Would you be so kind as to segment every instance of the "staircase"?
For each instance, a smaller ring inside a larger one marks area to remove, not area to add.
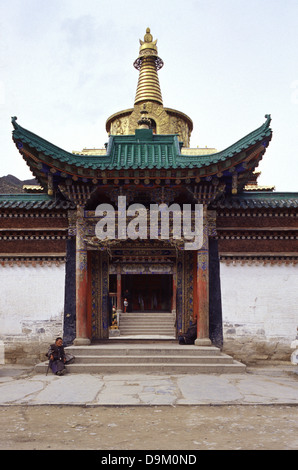
[[[119,324],[120,336],[130,337],[137,336],[163,337],[163,339],[175,339],[176,333],[174,324],[175,322],[175,317],[173,313],[163,312],[131,312],[126,313],[120,313],[119,320]]]
[[[211,346],[205,347],[201,347],[193,345],[180,345],[175,341],[146,341],[142,343],[134,341],[116,340],[111,340],[101,344],[96,344],[88,346],[68,346],[65,351],[75,355],[75,362],[67,366],[69,373],[96,374],[106,374],[117,373],[124,374],[131,373],[135,374],[142,373],[180,374],[215,373],[219,374],[226,373],[244,373],[246,367],[244,364],[234,361],[232,357],[222,354],[218,348]],[[36,365],[35,371],[39,373],[46,373],[47,366],[47,362]]]

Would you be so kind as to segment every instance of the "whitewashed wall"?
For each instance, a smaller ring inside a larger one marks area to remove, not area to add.
[[[63,335],[64,290],[65,286],[65,265],[52,265],[39,266],[0,266],[0,338],[5,342],[5,353],[10,362],[20,362],[28,356],[38,355],[38,345],[43,344],[42,349],[57,336]]]
[[[289,354],[291,341],[295,339],[298,322],[298,265],[288,264],[266,264],[255,262],[251,264],[242,264],[238,262],[229,264],[222,262],[220,266],[223,321],[224,341],[229,352],[238,352],[242,359],[252,354],[256,358],[277,358],[284,359],[285,354]],[[284,354],[280,353],[283,348]]]

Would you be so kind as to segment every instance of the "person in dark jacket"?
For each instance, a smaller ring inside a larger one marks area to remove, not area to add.
[[[47,355],[49,359],[49,366],[54,374],[59,375],[63,375],[65,372],[66,355],[64,349],[63,345],[63,341],[61,337],[56,338],[56,339],[54,344],[50,345],[49,351],[48,351]]]
[[[195,341],[197,337],[197,324],[195,319],[195,322],[191,324],[186,333],[179,333],[178,337],[179,343],[180,344],[194,344]]]

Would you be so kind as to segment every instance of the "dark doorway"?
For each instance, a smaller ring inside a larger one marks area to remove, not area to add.
[[[154,274],[152,275],[148,274],[138,275],[135,274],[131,275],[122,275],[122,288],[123,298],[129,295],[129,311],[140,311],[147,312],[152,311],[169,312],[171,311],[172,297],[172,275],[164,274]]]

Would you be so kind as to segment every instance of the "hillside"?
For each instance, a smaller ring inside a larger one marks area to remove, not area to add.
[[[8,175],[6,176],[0,177],[0,194],[15,194],[22,193],[26,192],[23,189],[23,185],[33,185],[38,184],[37,180],[33,178],[34,179],[30,179],[22,181],[12,175]]]

